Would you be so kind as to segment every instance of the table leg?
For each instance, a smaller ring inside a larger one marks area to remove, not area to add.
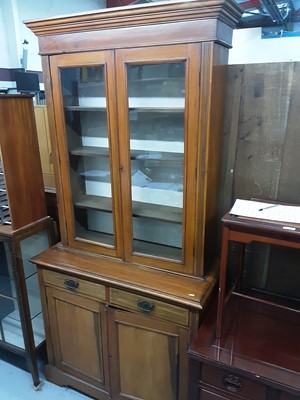
[[[245,251],[245,243],[241,242],[242,243],[239,243],[238,264],[238,281],[237,288],[238,292],[240,292],[242,284],[243,272],[244,267]]]
[[[228,254],[229,234],[229,228],[223,226],[222,239],[222,247],[221,251],[220,270],[219,285],[218,302],[217,314],[216,329],[216,337],[219,338],[221,337],[222,320],[224,304],[225,295],[226,287],[227,263]]]

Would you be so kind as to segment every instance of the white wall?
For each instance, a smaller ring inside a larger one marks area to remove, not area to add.
[[[233,47],[229,52],[229,64],[241,64],[258,63],[281,62],[300,61],[300,37],[286,37],[261,39],[261,28],[253,28],[249,29],[241,29],[233,31]]]
[[[106,0],[0,0],[0,32],[1,36],[0,47],[0,68],[20,68],[21,64],[20,60],[23,54],[23,47],[27,49],[28,53],[27,62],[27,70],[42,71],[40,57],[38,54],[38,42],[37,37],[23,24],[23,20],[40,19],[60,15],[68,14],[93,10],[106,7]],[[22,45],[25,38],[29,43],[28,45]]]
[[[7,42],[6,37],[5,30],[6,32],[4,21],[4,15],[2,10],[0,7],[0,36],[3,40],[0,40],[0,63],[2,68],[8,68],[9,64],[9,59],[8,40]]]
[[[0,68],[20,68],[21,64],[20,60],[22,57],[23,47],[28,50],[27,65],[27,70],[42,71],[41,62],[38,53],[38,41],[35,35],[24,25],[23,21],[27,20],[43,18],[66,14],[89,11],[105,7],[105,0],[0,0]],[[233,31],[233,47],[229,52],[229,64],[237,64],[279,62],[300,61],[300,37],[286,37],[270,39],[261,39],[261,28],[254,28],[250,29],[241,29]],[[22,45],[25,38],[29,42],[29,45]]]
[[[24,25],[23,21],[33,19],[45,18],[50,17],[67,14],[88,11],[106,7],[106,3],[105,0],[66,0],[68,1],[60,0],[17,0],[20,20],[20,28],[22,42],[25,37],[29,43],[27,46],[28,50],[28,61],[27,70],[42,70],[40,58],[38,55],[38,41],[35,35]]]

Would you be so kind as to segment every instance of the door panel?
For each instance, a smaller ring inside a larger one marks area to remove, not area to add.
[[[186,354],[188,330],[169,323],[164,323],[148,317],[110,309],[109,316],[111,371],[113,371],[112,385],[114,398],[119,399],[132,399],[151,400],[155,399],[174,400],[186,398],[186,383],[185,379],[187,368]]]
[[[116,256],[121,257],[120,235],[121,229],[119,206],[120,202],[119,185],[119,162],[117,138],[115,100],[114,63],[113,52],[97,52],[88,54],[72,54],[65,56],[55,56],[51,61],[51,71],[53,80],[54,92],[62,94],[54,96],[54,104],[56,120],[58,153],[59,159],[61,182],[59,192],[63,199],[65,211],[66,232],[62,225],[62,239],[72,246]]]
[[[53,344],[54,362],[56,366],[62,370],[101,388],[108,389],[108,378],[106,329],[106,315],[104,306],[96,301],[81,297],[75,294],[68,293],[62,290],[47,287],[46,290],[47,295],[51,334]]]
[[[198,134],[196,126],[199,101],[196,88],[199,83],[199,47],[192,45],[180,45],[156,48],[119,50],[116,54],[118,109],[120,121],[120,147],[125,150],[121,153],[121,163],[123,167],[121,177],[122,192],[127,194],[123,201],[123,214],[127,222],[123,227],[125,258],[129,261],[141,262],[156,267],[191,273],[193,268],[194,218],[192,217],[195,206],[196,151]]]

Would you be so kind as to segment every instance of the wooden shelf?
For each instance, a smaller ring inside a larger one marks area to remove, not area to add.
[[[137,202],[133,201],[133,215],[139,217],[159,219],[160,220],[177,223],[182,223],[182,209],[175,207],[161,205],[149,204],[141,202]],[[76,207],[93,209],[111,212],[112,210],[112,202],[111,198],[98,196],[86,195],[82,195],[75,203]]]
[[[65,109],[69,111],[74,111],[78,112],[85,111],[90,111],[94,112],[99,111],[107,111],[106,107],[104,106],[66,106]]]
[[[138,111],[157,112],[184,112],[184,98],[168,97],[155,97],[151,98],[147,97],[129,97],[129,109],[134,109]],[[88,98],[82,98],[82,104],[78,105],[73,105],[65,106],[65,109],[71,111],[106,111],[106,98],[102,97],[94,97]]]
[[[112,199],[107,197],[96,196],[90,195],[83,195],[76,199],[75,205],[76,207],[93,209],[112,212]]]
[[[182,256],[182,249],[180,248],[170,246],[162,245],[154,243],[135,240],[134,241],[134,245],[135,253],[144,254],[153,254],[153,255],[168,259],[176,260],[180,261]]]
[[[71,154],[74,155],[78,156],[82,156],[99,157],[99,156],[104,157],[109,157],[109,149],[104,147],[86,146],[81,146],[83,147],[78,147],[70,151]]]
[[[183,163],[183,153],[177,153],[159,152],[160,157],[155,157],[155,152],[148,151],[132,150],[131,153],[131,159],[141,161],[163,161]],[[109,157],[109,151],[108,147],[84,146],[73,149],[70,151],[71,155],[79,156],[102,157]],[[151,157],[151,153],[154,155]],[[159,146],[159,140],[158,143]]]
[[[160,205],[149,204],[138,202],[133,201],[132,205],[133,207],[133,215],[139,217],[159,219],[165,221],[177,223],[182,223],[182,209],[180,208],[168,206]]]
[[[113,247],[114,245],[114,239],[113,235],[112,235],[105,233],[88,230],[85,229],[77,224],[76,227],[76,236],[79,236],[81,240],[83,239],[91,242],[95,242],[99,241],[105,245]]]
[[[142,153],[141,151],[135,150],[131,150],[131,160],[144,161],[149,161],[149,160],[153,161],[172,162],[183,163],[184,160],[183,153],[159,152],[160,156],[160,158],[156,158],[154,154],[156,152],[151,152],[151,151]],[[153,155],[151,158],[151,153],[153,153]],[[158,142],[158,147],[159,145],[159,140]]]

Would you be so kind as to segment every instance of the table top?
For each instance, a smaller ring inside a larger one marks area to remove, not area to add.
[[[279,221],[274,221],[263,219],[252,218],[233,215],[228,212],[223,216],[222,220],[223,226],[227,227],[231,230],[266,236],[272,237],[272,236],[288,240],[296,241],[296,242],[300,241],[300,224],[291,223],[287,223]]]

